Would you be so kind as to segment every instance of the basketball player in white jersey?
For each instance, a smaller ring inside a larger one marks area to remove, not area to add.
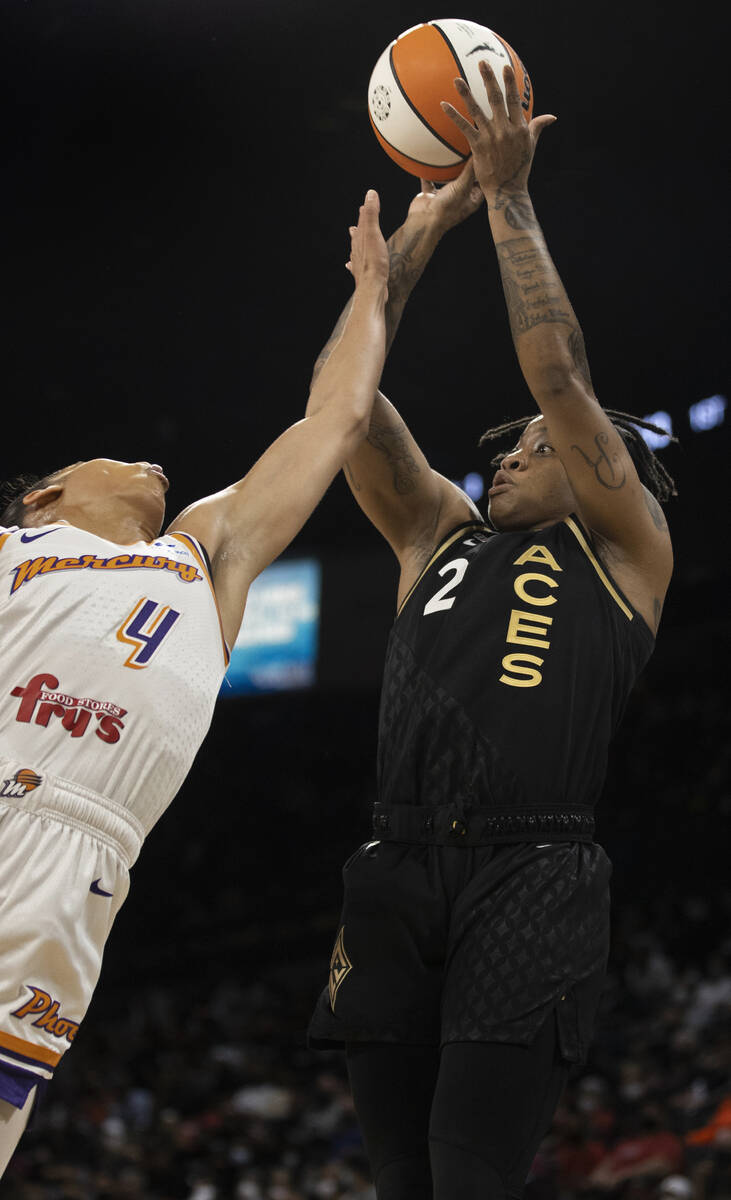
[[[0,628],[2,655],[0,698],[0,1176],[26,1124],[40,1082],[52,1079],[54,1068],[75,1037],[98,979],[105,940],[128,891],[128,872],[147,833],[177,792],[205,735],[252,581],[293,539],[365,432],[384,359],[388,255],[379,227],[377,194],[369,191],[351,236],[351,269],[355,282],[352,310],[339,344],[318,379],[319,409],[281,435],[241,481],[184,509],[161,536],[167,481],[159,466],[102,459],[73,464],[20,493],[0,516]]]

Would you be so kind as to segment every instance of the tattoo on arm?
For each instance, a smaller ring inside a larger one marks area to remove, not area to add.
[[[416,487],[415,477],[420,471],[419,466],[408,448],[406,425],[402,422],[397,425],[389,425],[372,419],[366,441],[375,449],[384,455],[393,472],[393,487],[397,494],[404,495],[411,493]]]
[[[411,231],[405,238],[399,230],[389,241],[389,260],[388,299],[386,307],[386,346],[390,349],[407,300],[416,283],[423,272],[425,262],[414,262],[414,255],[424,235],[424,226]]]
[[[511,193],[509,189],[501,188],[496,195],[494,206],[495,210],[504,209],[504,215],[508,225],[517,230],[535,230],[539,228],[539,224],[529,197],[523,193]]]
[[[388,285],[388,298],[385,315],[386,323],[386,345],[388,350],[391,346],[409,296],[424,269],[430,255],[417,254],[426,228],[422,226],[406,233],[399,229],[388,241],[390,265]],[[340,338],[353,304],[352,296],[342,312],[327,342],[316,360],[310,386],[313,386]]]
[[[577,451],[593,470],[598,483],[609,490],[620,490],[626,482],[626,472],[620,461],[615,469],[619,455],[615,453],[609,456],[605,448],[610,442],[609,435],[604,432],[598,432],[594,438],[594,443],[598,453],[597,458],[591,458],[578,444],[572,444],[571,449]]]
[[[662,509],[659,503],[649,490],[643,484],[643,496],[646,507],[652,519],[656,529],[660,532],[668,532],[668,526]]]
[[[329,358],[335,346],[342,334],[346,322],[351,310],[353,302],[353,297],[351,297],[345,306],[328,340],[317,359],[314,367],[310,386],[313,386]]]
[[[539,324],[548,323],[563,323],[575,326],[575,319],[561,282],[545,249],[531,237],[509,239],[496,245],[500,270],[506,299],[513,338],[516,343],[519,337]]]

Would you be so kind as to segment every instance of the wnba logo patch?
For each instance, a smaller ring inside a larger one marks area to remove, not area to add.
[[[29,768],[23,768],[18,770],[12,778],[4,780],[0,792],[0,797],[6,797],[19,798],[38,787],[42,782],[42,777]]]
[[[329,994],[331,1010],[334,1011],[337,992],[347,975],[353,969],[344,946],[344,925],[339,931],[333,951],[330,964],[329,987]]]

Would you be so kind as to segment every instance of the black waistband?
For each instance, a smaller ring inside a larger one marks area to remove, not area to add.
[[[378,802],[374,806],[372,824],[374,837],[380,840],[427,844],[473,846],[500,843],[539,841],[543,842],[592,841],[594,832],[594,820],[589,812],[572,810],[553,812],[497,812],[483,807],[463,811],[452,805],[429,807],[409,805],[388,805]]]

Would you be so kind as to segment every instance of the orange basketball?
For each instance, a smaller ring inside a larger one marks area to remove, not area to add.
[[[533,96],[530,78],[518,55],[502,37],[486,27],[465,20],[445,19],[420,24],[402,34],[385,49],[372,72],[368,92],[369,117],[376,137],[387,154],[401,167],[412,175],[439,182],[456,178],[469,154],[468,143],[440,107],[440,102],[445,99],[466,116],[470,116],[454,87],[455,76],[463,76],[475,99],[489,117],[491,111],[478,65],[482,59],[490,64],[504,93],[503,66],[512,64],[526,119],[530,120],[533,110]]]

